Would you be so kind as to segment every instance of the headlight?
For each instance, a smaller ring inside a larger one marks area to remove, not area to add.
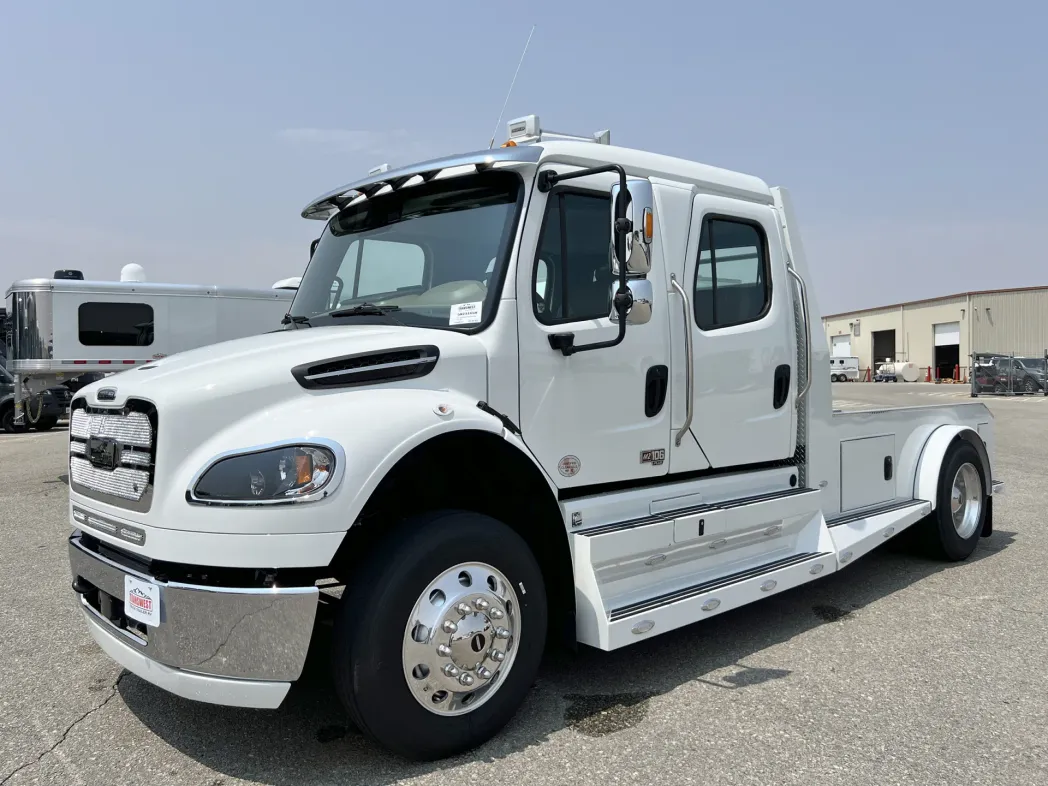
[[[320,498],[327,495],[336,467],[336,451],[317,445],[290,445],[241,453],[219,459],[208,467],[190,488],[189,501],[203,503],[236,503],[249,504],[302,501]]]

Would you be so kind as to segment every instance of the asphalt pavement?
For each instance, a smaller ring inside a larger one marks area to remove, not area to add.
[[[997,477],[1008,482],[1007,494],[995,501],[995,532],[966,563],[947,565],[919,558],[891,545],[817,582],[612,654],[589,650],[549,657],[523,710],[496,739],[472,755],[432,764],[404,763],[355,733],[334,697],[320,640],[304,677],[278,711],[252,711],[209,706],[172,697],[113,664],[92,644],[68,586],[65,433],[0,435],[0,705],[0,786],[36,784],[137,786],[265,784],[295,786],[339,784],[728,784],[957,785],[1048,784],[1048,601],[1040,586],[1048,579],[1048,538],[1045,534],[1048,399],[982,399],[997,415]],[[967,389],[953,386],[835,383],[834,404],[839,409],[968,401]]]

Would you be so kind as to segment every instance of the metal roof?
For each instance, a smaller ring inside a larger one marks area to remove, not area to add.
[[[1018,292],[1024,292],[1044,290],[1048,290],[1048,286],[1037,286],[969,291],[929,298],[907,301],[824,315],[822,316],[823,321],[838,319],[865,314],[873,312],[956,299],[980,295],[991,295]]]

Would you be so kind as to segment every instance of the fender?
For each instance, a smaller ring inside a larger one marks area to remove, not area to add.
[[[966,441],[973,445],[981,458],[984,488],[988,496],[992,494],[992,474],[989,458],[984,441],[975,429],[960,425],[943,425],[935,429],[925,443],[919,460],[914,483],[914,498],[930,501],[933,511],[937,504],[937,494],[940,472],[947,451],[956,438]]]
[[[497,415],[479,408],[477,400],[456,391],[435,391],[421,388],[386,392],[395,394],[403,406],[397,406],[397,431],[405,435],[399,440],[390,440],[389,423],[383,425],[384,444],[395,446],[376,461],[370,474],[356,483],[350,476],[344,482],[345,489],[355,494],[347,520],[354,521],[387,473],[409,452],[432,439],[447,433],[470,430],[499,435],[527,458],[536,467],[546,483],[553,500],[557,500],[557,487],[518,434],[511,430]],[[389,398],[384,397],[383,406],[389,406]],[[439,412],[441,407],[447,407],[446,413]]]

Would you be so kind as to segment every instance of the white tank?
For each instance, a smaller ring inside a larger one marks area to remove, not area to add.
[[[120,282],[133,282],[142,283],[146,282],[146,278],[144,268],[140,265],[136,263],[131,263],[124,266],[121,271],[120,278]]]
[[[890,362],[878,367],[889,373],[894,373],[897,379],[906,382],[917,382],[920,378],[920,372],[917,366],[911,362]]]

